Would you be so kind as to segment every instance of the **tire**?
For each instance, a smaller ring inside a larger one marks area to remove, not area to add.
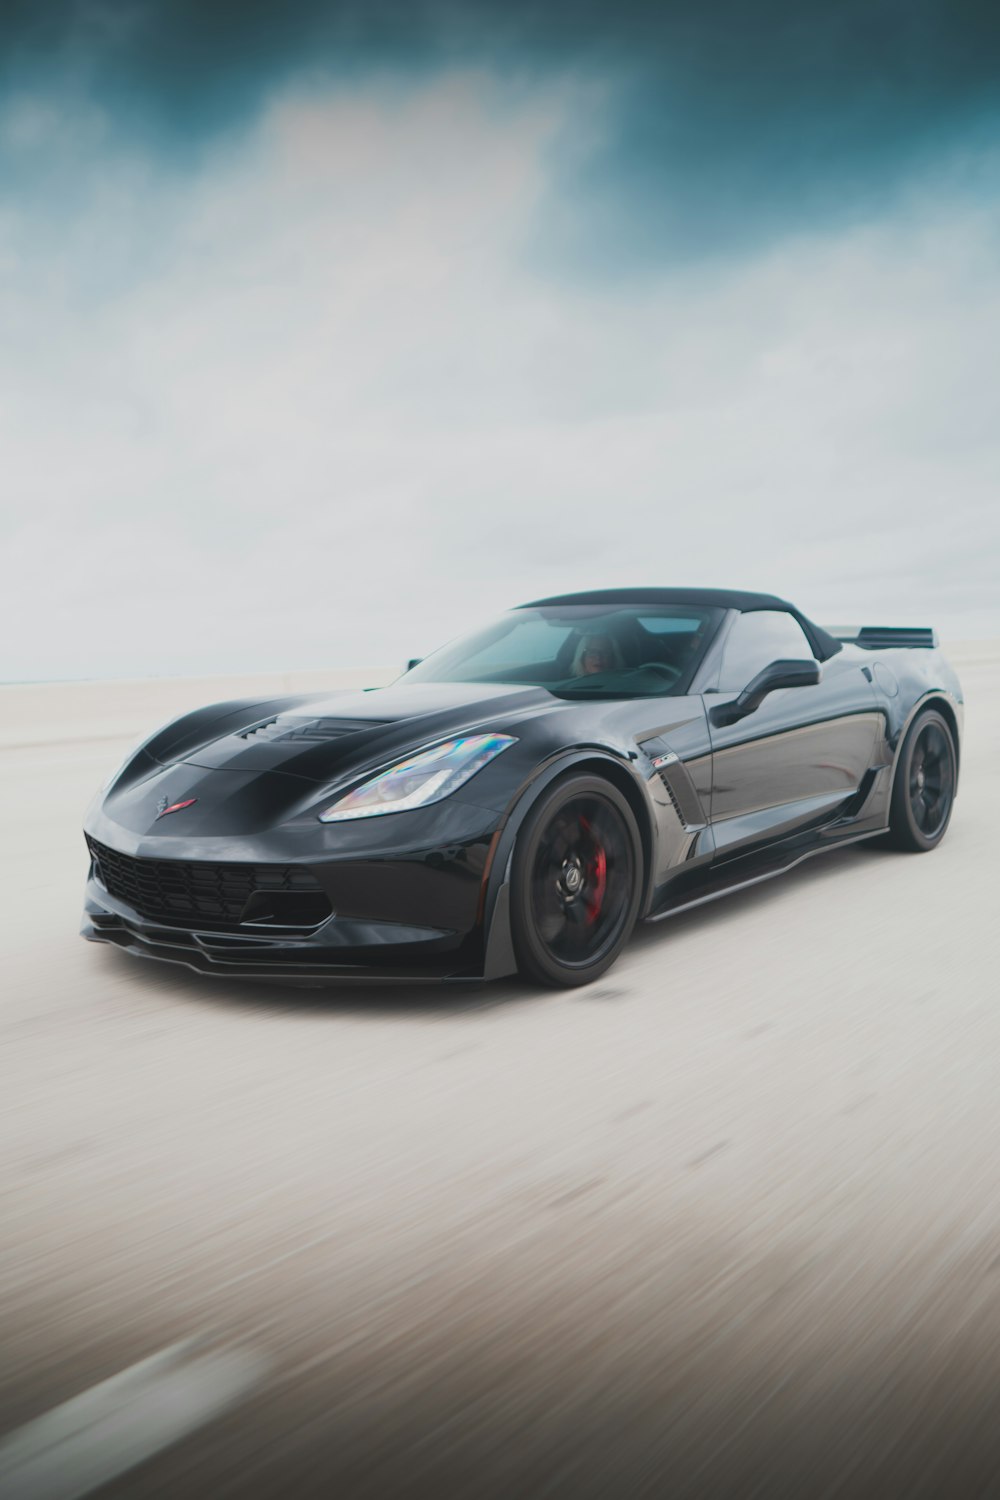
[[[625,796],[600,776],[579,774],[565,776],[543,793],[528,815],[516,842],[511,877],[511,919],[514,948],[521,977],[552,987],[577,987],[597,979],[616,961],[635,924],[641,895],[642,849],[637,823]]]
[[[951,728],[940,712],[930,708],[918,715],[908,732],[899,753],[890,806],[889,830],[886,842],[893,847],[909,852],[926,852],[936,847],[943,839],[951,817],[957,781],[957,757]]]

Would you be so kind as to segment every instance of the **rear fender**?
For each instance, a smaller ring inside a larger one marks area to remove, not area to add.
[[[886,803],[887,809],[891,804],[891,799],[902,748],[912,725],[920,713],[929,708],[937,709],[949,724],[953,736],[956,758],[955,796],[957,796],[961,755],[961,734],[963,719],[963,705],[942,689],[933,689],[918,699],[901,725],[897,733]]]

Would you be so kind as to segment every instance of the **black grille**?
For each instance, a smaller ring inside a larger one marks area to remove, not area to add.
[[[238,925],[251,897],[258,897],[247,918],[255,922],[271,906],[270,921],[288,925],[313,925],[330,915],[329,902],[311,872],[295,866],[189,861],[129,857],[88,838],[88,844],[106,890],[149,920],[229,926]],[[268,903],[268,895],[279,899]]]

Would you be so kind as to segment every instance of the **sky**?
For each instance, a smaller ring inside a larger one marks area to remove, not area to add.
[[[963,0],[643,4],[307,3],[83,0],[8,4],[0,12],[0,680],[191,674],[402,663],[512,605],[553,592],[618,585],[730,586],[782,593],[822,623],[934,624],[947,639],[1000,634],[1000,7]]]

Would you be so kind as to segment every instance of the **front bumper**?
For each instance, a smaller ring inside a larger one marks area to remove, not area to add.
[[[202,974],[233,978],[254,978],[301,984],[326,984],[335,979],[394,981],[482,980],[485,976],[481,944],[464,935],[381,922],[361,922],[333,917],[313,932],[258,934],[207,930],[147,920],[110,895],[92,875],[87,883],[80,934],[89,941],[109,943],[133,955],[180,964]]]
[[[110,943],[132,954],[182,964],[202,974],[322,985],[333,980],[476,980],[513,972],[508,943],[501,943],[504,959],[488,940],[497,906],[497,872],[490,869],[499,816],[495,811],[457,803],[433,820],[425,814],[397,815],[392,843],[379,828],[380,839],[340,835],[334,848],[308,853],[282,831],[238,839],[144,837],[114,823],[103,810],[88,817],[87,837],[95,853],[87,882],[81,934],[89,941]],[[242,903],[243,888],[235,877],[254,868],[266,883],[277,862],[313,881],[327,915],[310,927],[282,925],[282,906],[266,915]],[[225,898],[237,889],[237,905],[213,911],[215,886],[202,882],[217,870]],[[151,881],[124,882],[106,855],[126,866],[149,868]],[[193,891],[198,912],[169,910],[178,890]],[[177,885],[171,871],[196,869],[196,884]],[[165,889],[168,899],[153,899]]]

